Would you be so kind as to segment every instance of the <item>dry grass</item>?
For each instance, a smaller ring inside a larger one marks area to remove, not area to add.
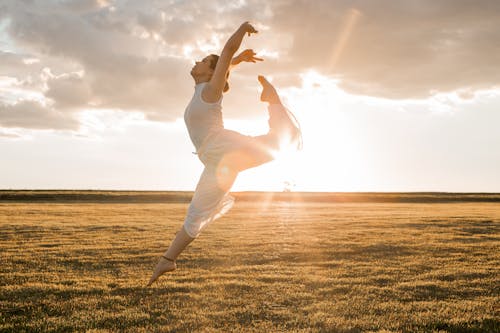
[[[179,270],[163,278],[152,288],[144,288],[158,257],[165,249],[181,224],[187,207],[185,203],[160,204],[20,203],[0,203],[0,332],[32,331],[147,332],[163,331],[243,332],[372,332],[491,332],[500,330],[499,314],[500,205],[496,203],[405,204],[389,203],[264,203],[239,202],[227,216],[215,222],[179,258]]]

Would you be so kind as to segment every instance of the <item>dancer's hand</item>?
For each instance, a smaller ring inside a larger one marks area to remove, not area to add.
[[[253,33],[258,33],[258,31],[247,21],[241,25],[239,29],[245,33],[249,34],[247,35],[249,36]]]
[[[248,22],[244,22],[225,44],[211,78],[207,85],[203,88],[203,98],[208,102],[215,102],[219,100],[222,95],[233,60],[234,55],[238,50],[246,33],[249,35],[258,31]],[[254,55],[252,54],[252,60]]]
[[[246,49],[233,59],[232,65],[233,64],[234,65],[238,64],[242,62],[250,62],[255,63],[258,61],[263,61],[264,59],[256,57],[256,53],[251,49]]]

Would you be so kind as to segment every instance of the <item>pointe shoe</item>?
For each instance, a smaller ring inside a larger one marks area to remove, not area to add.
[[[281,102],[276,90],[272,85],[264,76],[260,75],[258,77],[258,81],[259,81],[263,88],[260,98],[262,102],[267,102],[275,104],[281,104]]]
[[[163,255],[160,259],[160,260],[156,266],[154,271],[147,285],[147,287],[151,286],[160,276],[167,272],[173,271],[176,269],[176,265],[175,260],[173,260],[164,256]]]

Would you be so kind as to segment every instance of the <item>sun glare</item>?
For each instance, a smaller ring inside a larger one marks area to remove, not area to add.
[[[357,135],[352,129],[352,117],[347,110],[350,103],[351,97],[337,86],[338,82],[311,71],[302,75],[302,85],[298,88],[281,89],[280,93],[284,98],[286,105],[300,123],[303,137],[303,149],[299,151],[285,146],[279,151],[275,151],[275,161],[268,166],[261,167],[257,170],[248,171],[252,175],[245,175],[243,181],[237,183],[236,190],[251,189],[257,187],[262,190],[285,191],[289,190],[346,191],[359,189],[361,185],[355,173],[366,164],[359,150]],[[267,125],[264,119],[245,123],[247,132],[251,126],[257,133],[262,133]]]

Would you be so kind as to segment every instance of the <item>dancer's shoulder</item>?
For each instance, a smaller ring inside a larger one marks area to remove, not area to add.
[[[200,101],[205,104],[213,105],[216,104],[221,104],[222,98],[222,93],[218,98],[218,100],[214,93],[213,95],[212,93],[210,84],[208,82],[204,82],[202,86],[199,89],[199,93],[198,91]]]

